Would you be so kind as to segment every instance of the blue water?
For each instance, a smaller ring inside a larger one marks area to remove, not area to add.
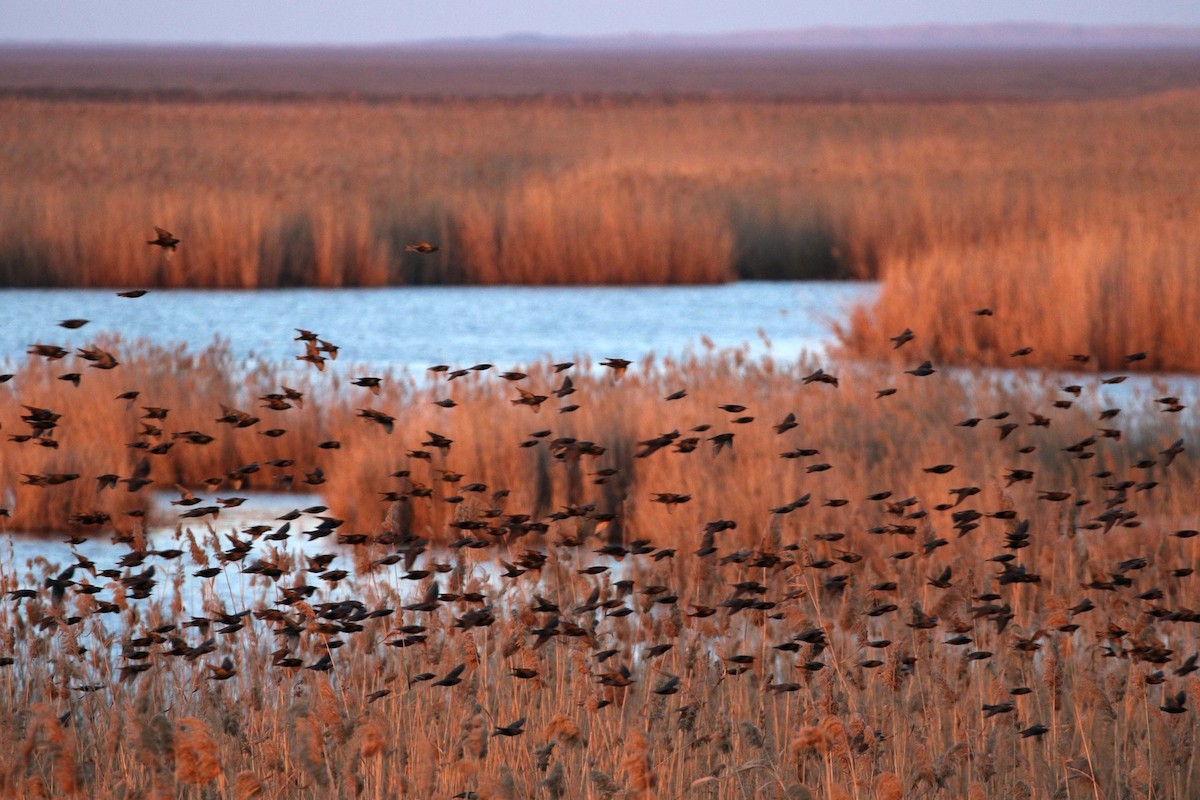
[[[765,352],[767,338],[775,358],[793,358],[806,350],[821,349],[832,341],[832,322],[844,320],[851,306],[873,302],[879,292],[876,284],[840,282],[744,282],[712,286],[632,287],[404,287],[377,289],[305,289],[246,291],[153,291],[138,299],[119,298],[111,290],[0,290],[0,358],[20,358],[31,342],[76,347],[113,332],[127,340],[143,338],[202,347],[221,336],[239,357],[290,363],[300,347],[293,341],[296,327],[312,330],[342,347],[342,357],[365,365],[421,369],[439,363],[466,366],[485,361],[505,367],[543,359],[570,360],[579,355],[640,359],[651,353],[662,356],[703,348],[703,337],[719,348],[749,346],[752,352]],[[58,321],[72,318],[92,320],[74,332],[57,326]]]

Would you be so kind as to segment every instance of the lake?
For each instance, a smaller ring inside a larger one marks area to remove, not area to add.
[[[74,347],[114,332],[128,339],[147,338],[161,344],[183,342],[197,348],[225,338],[238,357],[291,364],[297,351],[294,328],[306,328],[341,346],[343,357],[365,365],[422,369],[434,364],[468,365],[483,361],[506,367],[551,357],[566,360],[582,355],[639,359],[651,353],[662,356],[700,347],[704,336],[720,349],[748,344],[753,352],[765,352],[764,334],[776,358],[793,359],[803,351],[825,348],[832,340],[832,322],[845,320],[851,307],[875,301],[878,284],[847,282],[743,282],[720,285],[651,287],[401,287],[377,289],[301,289],[245,291],[154,291],[138,299],[118,298],[113,290],[10,289],[0,291],[0,353],[18,360],[32,342]],[[58,321],[72,317],[92,320],[74,332],[56,326]]]

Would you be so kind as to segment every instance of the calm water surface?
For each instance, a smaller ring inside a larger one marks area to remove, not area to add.
[[[759,330],[770,340],[775,357],[793,358],[805,350],[821,349],[832,341],[832,323],[845,320],[851,307],[875,301],[877,284],[841,282],[743,282],[716,286],[656,287],[403,287],[379,289],[222,291],[153,291],[139,299],[118,298],[111,290],[0,290],[0,355],[17,358],[34,342],[74,347],[111,332],[128,339],[147,338],[163,344],[180,341],[201,348],[219,337],[227,339],[237,356],[290,363],[297,352],[294,328],[308,328],[342,347],[342,356],[363,364],[422,369],[438,362],[461,366],[486,361],[505,367],[551,357],[562,360],[584,355],[638,359],[652,353],[662,356],[700,347],[703,336],[720,348],[748,345],[757,353],[765,349]],[[72,332],[57,326],[58,320],[84,317],[92,323]]]

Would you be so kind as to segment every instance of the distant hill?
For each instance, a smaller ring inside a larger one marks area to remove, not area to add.
[[[1094,26],[1051,24],[1031,22],[1008,22],[976,25],[918,25],[883,27],[826,27],[773,31],[749,31],[703,35],[635,33],[587,37],[553,37],[530,33],[514,33],[497,38],[446,40],[424,43],[439,46],[481,47],[544,48],[729,49],[775,50],[790,49],[1010,49],[1200,47],[1200,27],[1162,26]]]
[[[0,44],[0,96],[113,99],[282,99],[319,96],[364,98],[523,97],[595,98],[600,96],[659,97],[712,96],[827,101],[1059,100],[1137,96],[1173,90],[1200,90],[1200,27],[1090,27],[1013,23],[975,26],[926,26],[755,31],[703,36],[630,34],[621,36],[551,37],[522,32],[499,37],[348,46],[305,46]]]

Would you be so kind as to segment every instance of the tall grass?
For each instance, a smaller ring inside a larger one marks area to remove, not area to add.
[[[872,307],[857,310],[842,332],[842,341],[853,353],[881,355],[881,341],[912,325],[920,350],[939,361],[1010,366],[1018,363],[1060,368],[1079,365],[1068,358],[1073,354],[1089,356],[1088,368],[1117,370],[1200,371],[1200,351],[1186,326],[1177,323],[1195,303],[1195,277],[1200,269],[1200,238],[1183,214],[1172,214],[1154,222],[1134,218],[1121,227],[1107,222],[1084,223],[1074,230],[1050,231],[1035,241],[1001,240],[961,250],[942,248],[890,262],[879,299]],[[1017,360],[1010,354],[1035,342],[1047,343]],[[990,307],[995,316],[979,317],[969,312]],[[1146,358],[1130,363],[1125,356],[1144,351]]]
[[[119,513],[146,506],[140,493],[96,490],[96,474],[129,475],[140,459],[149,458],[156,488],[170,491],[175,483],[196,488],[253,463],[263,468],[242,478],[251,489],[305,488],[305,475],[321,468],[325,482],[314,485],[354,527],[369,531],[388,511],[382,495],[425,485],[435,494],[408,504],[422,535],[438,540],[459,536],[448,526],[464,509],[442,500],[455,494],[455,486],[440,480],[446,468],[510,494],[504,506],[540,514],[588,500],[620,508],[627,537],[664,525],[694,527],[739,507],[780,506],[809,491],[815,500],[806,518],[822,527],[845,523],[846,509],[819,507],[818,499],[856,497],[887,489],[907,495],[974,483],[986,487],[997,504],[1009,495],[992,477],[1016,466],[1036,469],[1039,488],[1082,489],[1088,472],[1139,461],[1191,430],[1190,416],[1162,413],[1155,398],[1173,389],[1156,383],[1125,398],[1136,419],[1120,439],[1106,439],[1086,472],[1058,449],[1095,433],[1097,413],[1112,404],[1099,382],[1067,411],[1052,409],[1064,380],[1055,374],[966,372],[955,378],[916,379],[882,364],[848,362],[824,368],[843,375],[837,390],[817,383],[797,391],[799,379],[819,366],[810,358],[791,364],[752,360],[741,350],[646,363],[618,382],[585,367],[573,377],[577,391],[559,401],[551,393],[562,381],[548,364],[530,364],[518,386],[551,398],[537,414],[516,403],[517,388],[485,371],[452,381],[385,373],[379,396],[348,383],[359,374],[352,365],[333,362],[313,379],[260,366],[246,373],[222,346],[194,353],[136,343],[106,343],[123,362],[117,370],[87,372],[81,389],[59,379],[60,364],[31,356],[2,389],[12,398],[0,418],[0,427],[13,434],[28,433],[24,405],[62,412],[52,449],[30,441],[0,447],[0,473],[10,488],[12,526],[20,530],[61,530],[74,513],[97,510]],[[1003,411],[1023,426],[1032,411],[1056,416],[1052,429],[1028,428],[1001,442],[991,421],[979,429],[955,427],[953,422]],[[643,459],[639,442],[673,430],[700,440],[695,452],[677,454],[672,446]],[[306,393],[302,406],[279,412],[264,408],[258,397],[279,390],[281,380]],[[548,444],[561,436],[603,444],[605,453],[576,459]],[[22,474],[79,473],[84,478],[50,488],[21,485]],[[214,421],[228,405],[256,414],[263,421],[242,429]],[[647,502],[648,492],[691,493],[693,501],[674,509]],[[1190,499],[1169,494],[1156,498],[1156,506],[1165,516],[1188,513]],[[360,416],[361,408],[379,409],[396,417],[392,434]],[[755,422],[736,425],[718,406],[732,401],[746,406]],[[734,432],[733,448],[713,457],[709,436]],[[200,431],[216,438],[202,446],[171,436],[181,431]],[[801,426],[779,437],[770,428],[793,412]],[[950,479],[911,467],[959,463]],[[820,450],[820,456],[781,459],[781,453],[800,447]],[[427,443],[433,431],[454,441],[448,452]],[[170,408],[167,420],[146,420],[146,406]],[[112,399],[133,387],[145,387],[136,402]],[[130,445],[175,443],[160,455]],[[838,462],[837,471],[807,473],[808,465]],[[597,469],[616,468],[619,476],[594,482]],[[753,528],[728,535],[751,543],[759,533]],[[1015,440],[1037,448],[1029,454],[1013,454]],[[897,394],[876,401],[875,390],[897,386]],[[688,396],[667,402],[662,397],[686,387]],[[447,410],[433,403],[446,397],[459,405]],[[288,430],[278,438],[262,435],[270,427]],[[1037,505],[1055,525],[1055,508]],[[581,406],[566,415],[555,411],[568,403]],[[468,499],[468,507],[485,503],[487,494]],[[280,458],[295,462],[283,468],[267,466]],[[146,423],[159,427],[158,435],[143,435]],[[409,470],[410,478],[386,477],[397,470]],[[549,429],[553,436],[530,438],[529,433]],[[217,494],[234,492],[228,479]],[[1191,473],[1182,461],[1174,473]],[[705,423],[711,430],[688,432]]]
[[[467,101],[362,103],[344,102],[251,103],[55,102],[4,99],[0,109],[0,281],[7,285],[313,286],[430,283],[639,283],[706,282],[748,278],[871,277],[908,274],[913,263],[937,263],[953,278],[962,259],[1036,248],[1082,235],[1135,243],[1120,251],[1129,280],[1147,281],[1180,243],[1181,230],[1165,221],[1195,203],[1199,100],[1192,92],[1136,99],[1070,103],[817,104],[709,99]],[[155,223],[178,233],[184,243],[169,263],[144,243]],[[404,245],[418,238],[441,246],[433,255],[407,253]],[[1099,265],[1079,257],[1071,262],[1089,278]]]
[[[17,797],[448,797],[468,791],[481,798],[831,798],[1109,796],[1191,798],[1200,786],[1195,675],[1181,670],[1194,649],[1191,575],[1197,539],[1169,535],[1196,525],[1196,460],[1188,448],[1168,467],[1160,451],[1195,434],[1192,416],[1155,412],[1158,386],[1124,396],[1120,438],[1102,438],[1086,460],[1062,449],[1096,431],[1098,410],[1111,404],[1097,378],[1087,380],[1074,407],[1051,409],[1062,394],[1056,374],[907,376],[882,363],[823,363],[841,385],[799,382],[818,365],[747,359],[742,351],[636,364],[620,381],[583,363],[570,372],[578,391],[531,413],[492,371],[453,381],[387,374],[379,396],[347,384],[355,369],[342,359],[304,381],[285,368],[244,373],[220,347],[195,355],[111,341],[122,366],[75,388],[57,379],[59,362],[29,361],[8,384],[15,400],[62,411],[55,450],[29,442],[0,446],[0,473],[14,492],[11,526],[59,528],[68,513],[111,501],[115,513],[143,496],[78,482],[43,488],[18,485],[18,471],[126,472],[140,455],[125,448],[140,412],[104,395],[141,387],[138,405],[171,405],[163,435],[195,427],[218,437],[209,445],[178,444],[155,460],[153,479],[190,485],[257,459],[292,457],[296,473],[322,465],[329,480],[315,488],[344,527],[306,550],[333,555],[340,583],[300,556],[301,522],[286,542],[231,530],[221,518],[177,536],[182,558],[144,540],[142,522],[120,516],[91,534],[120,533],[107,556],[59,578],[63,563],[0,564],[0,581],[11,594],[0,605],[0,720],[11,733],[0,742],[0,793]],[[245,409],[282,382],[306,392],[304,408],[258,412],[264,421],[240,430],[213,423],[223,401]],[[735,431],[732,449],[640,454],[644,441],[674,429],[697,437]],[[1051,427],[1022,425],[1002,442],[990,420],[970,429],[954,423],[1004,410],[1024,424],[1033,410],[1052,416]],[[545,395],[563,379],[539,363],[517,385]],[[1007,583],[998,556],[1013,556],[1037,581]],[[125,584],[153,564],[157,586],[141,600]],[[394,433],[354,415],[365,406],[397,416]],[[1159,711],[1181,689],[1190,704],[1182,715]],[[285,603],[285,588],[318,586],[307,600]],[[1034,481],[1004,485],[1012,468],[1034,470]],[[714,519],[738,523],[710,539],[701,532]],[[434,589],[440,601],[428,611],[406,609]],[[434,431],[454,440],[448,451],[422,444]],[[646,540],[642,555],[597,551]],[[800,425],[779,435],[770,428],[791,411]],[[302,665],[326,670],[271,665],[278,648]],[[692,496],[672,506],[653,501],[659,491]],[[280,569],[278,577],[236,575],[265,564]],[[564,437],[597,444],[576,459]],[[1071,492],[1066,503],[1037,499],[1041,490]],[[1114,508],[1122,514],[1108,530],[1092,522]],[[785,514],[771,512],[805,494],[811,502]],[[903,508],[864,499],[887,489]],[[987,513],[972,530],[952,513]],[[954,508],[951,488],[979,487]],[[821,450],[811,457],[779,458],[799,446]],[[1015,709],[989,717],[983,707],[1011,701]],[[434,685],[461,664],[461,684]],[[290,430],[277,440],[257,434],[266,425]],[[7,402],[4,431],[22,430]],[[196,567],[218,567],[214,578],[191,578]],[[429,402],[449,395],[460,405],[444,410]],[[893,386],[898,393],[876,401],[873,390]],[[513,737],[495,729],[525,719]],[[1027,519],[1029,539],[1008,538]],[[930,585],[949,566],[949,588]],[[547,530],[523,530],[523,513]],[[734,611],[742,597],[766,605]],[[510,578],[502,561],[529,569]],[[241,555],[226,532],[249,543]],[[1096,609],[1069,610],[1086,597]],[[952,462],[948,475],[925,469]],[[485,492],[458,491],[478,480]],[[1020,736],[1037,723],[1045,735]]]

